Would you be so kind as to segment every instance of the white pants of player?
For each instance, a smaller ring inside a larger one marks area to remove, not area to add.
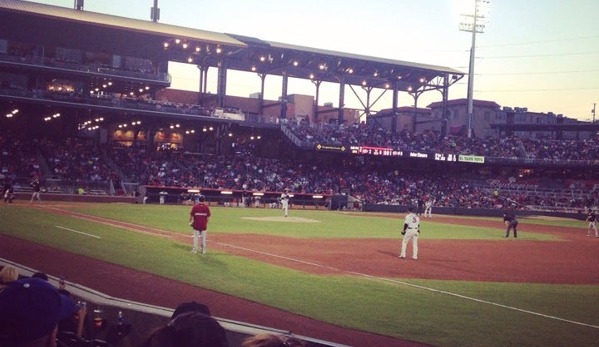
[[[201,249],[201,253],[205,255],[206,249],[206,231],[201,231],[193,229],[193,244],[192,253],[196,253],[198,248],[198,242],[200,238],[201,240],[201,244],[200,242]]]
[[[284,215],[287,216],[288,216],[288,201],[284,200],[282,202],[282,208],[284,212]]]
[[[599,237],[599,232],[597,226],[597,222],[595,221],[593,222],[589,222],[588,228],[588,232],[587,235],[591,235],[591,231],[594,231],[595,235],[595,237]]]
[[[33,202],[36,198],[40,203],[42,202],[41,197],[41,196],[40,192],[33,192],[30,203],[34,203]]]
[[[425,209],[424,216],[426,218],[432,218],[432,207],[428,207]]]
[[[414,259],[418,259],[418,237],[419,233],[418,233],[417,229],[407,229],[405,235],[403,235],[402,247],[400,257],[405,258],[406,256],[406,252],[407,244],[411,241],[412,241],[413,251],[412,258]]]

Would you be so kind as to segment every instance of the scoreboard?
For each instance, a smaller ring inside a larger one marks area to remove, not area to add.
[[[403,156],[403,151],[395,150],[391,148],[380,147],[362,146],[350,146],[350,150],[351,154],[362,155],[388,156]]]
[[[448,162],[454,162],[463,161],[457,154],[437,153],[429,153],[413,151],[406,151],[385,147],[363,146],[350,146],[350,153],[354,155],[362,155],[385,156],[393,157],[416,158]]]

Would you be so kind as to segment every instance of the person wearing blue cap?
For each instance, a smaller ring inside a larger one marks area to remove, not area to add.
[[[0,346],[55,347],[56,343],[57,326],[60,320],[70,317],[76,313],[76,307],[71,299],[59,293],[58,289],[48,282],[38,278],[25,278],[11,282],[0,291]]]

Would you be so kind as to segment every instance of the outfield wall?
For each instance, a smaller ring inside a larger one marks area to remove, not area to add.
[[[433,207],[432,214],[449,215],[493,217],[501,218],[504,211],[508,211],[512,214],[520,217],[531,216],[543,216],[586,220],[586,213],[583,209],[573,210],[554,211],[541,209],[533,210],[489,209],[479,209],[456,207]],[[55,201],[107,203],[144,203],[144,195],[136,196],[84,195],[42,193],[42,200]],[[332,196],[326,196],[322,199],[314,199],[310,196],[298,194],[291,202],[290,209],[320,209],[324,210],[329,208],[328,203],[334,200]],[[361,203],[361,211],[367,212],[406,213],[408,206]],[[165,199],[165,204],[182,204],[180,197],[181,188],[171,188],[171,192]],[[215,194],[207,194],[207,201],[209,205],[223,205],[223,201],[228,201],[234,198]],[[145,203],[160,204],[160,194],[156,192],[165,188],[155,187],[151,190],[144,191],[149,198]],[[276,200],[276,195],[271,194],[263,199],[259,207],[266,208],[268,202]],[[30,201],[31,195],[18,192],[16,200]],[[237,203],[231,207],[241,206],[241,200]]]
[[[432,213],[434,218],[434,214],[461,216],[495,217],[500,218],[503,216],[503,212],[508,211],[510,214],[523,217],[528,216],[543,216],[575,219],[580,220],[586,220],[586,214],[583,210],[577,211],[562,212],[556,211],[543,211],[500,209],[465,208],[463,207],[433,207]],[[400,213],[405,214],[408,210],[408,206],[392,205],[364,204],[363,211],[368,212],[377,212]]]
[[[508,211],[510,214],[523,217],[526,216],[544,216],[575,219],[580,220],[586,220],[586,213],[582,210],[578,211],[574,210],[570,211],[561,211],[525,210],[497,209],[479,209],[455,207],[433,207],[432,214],[445,215],[475,216],[488,217],[494,217],[501,218],[504,212]],[[368,212],[377,212],[400,213],[405,214],[407,211],[407,206],[374,204],[364,204],[363,211]]]

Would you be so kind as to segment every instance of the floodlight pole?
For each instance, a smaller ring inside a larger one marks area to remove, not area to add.
[[[468,101],[467,108],[467,113],[468,117],[467,124],[467,130],[468,138],[472,138],[473,116],[473,94],[474,72],[475,55],[476,33],[477,12],[476,9],[473,20],[472,39],[470,52],[469,63],[468,84],[467,97]]]
[[[489,2],[485,0],[474,0],[474,11],[472,15],[462,15],[466,17],[472,17],[472,23],[460,23],[460,30],[463,31],[471,32],[472,36],[469,63],[468,83],[467,98],[468,103],[467,108],[467,113],[468,119],[467,118],[468,139],[473,136],[472,129],[473,131],[473,94],[474,72],[476,37],[476,33],[483,33],[484,25],[478,23],[478,18],[484,18],[484,15],[479,14],[479,2]]]

